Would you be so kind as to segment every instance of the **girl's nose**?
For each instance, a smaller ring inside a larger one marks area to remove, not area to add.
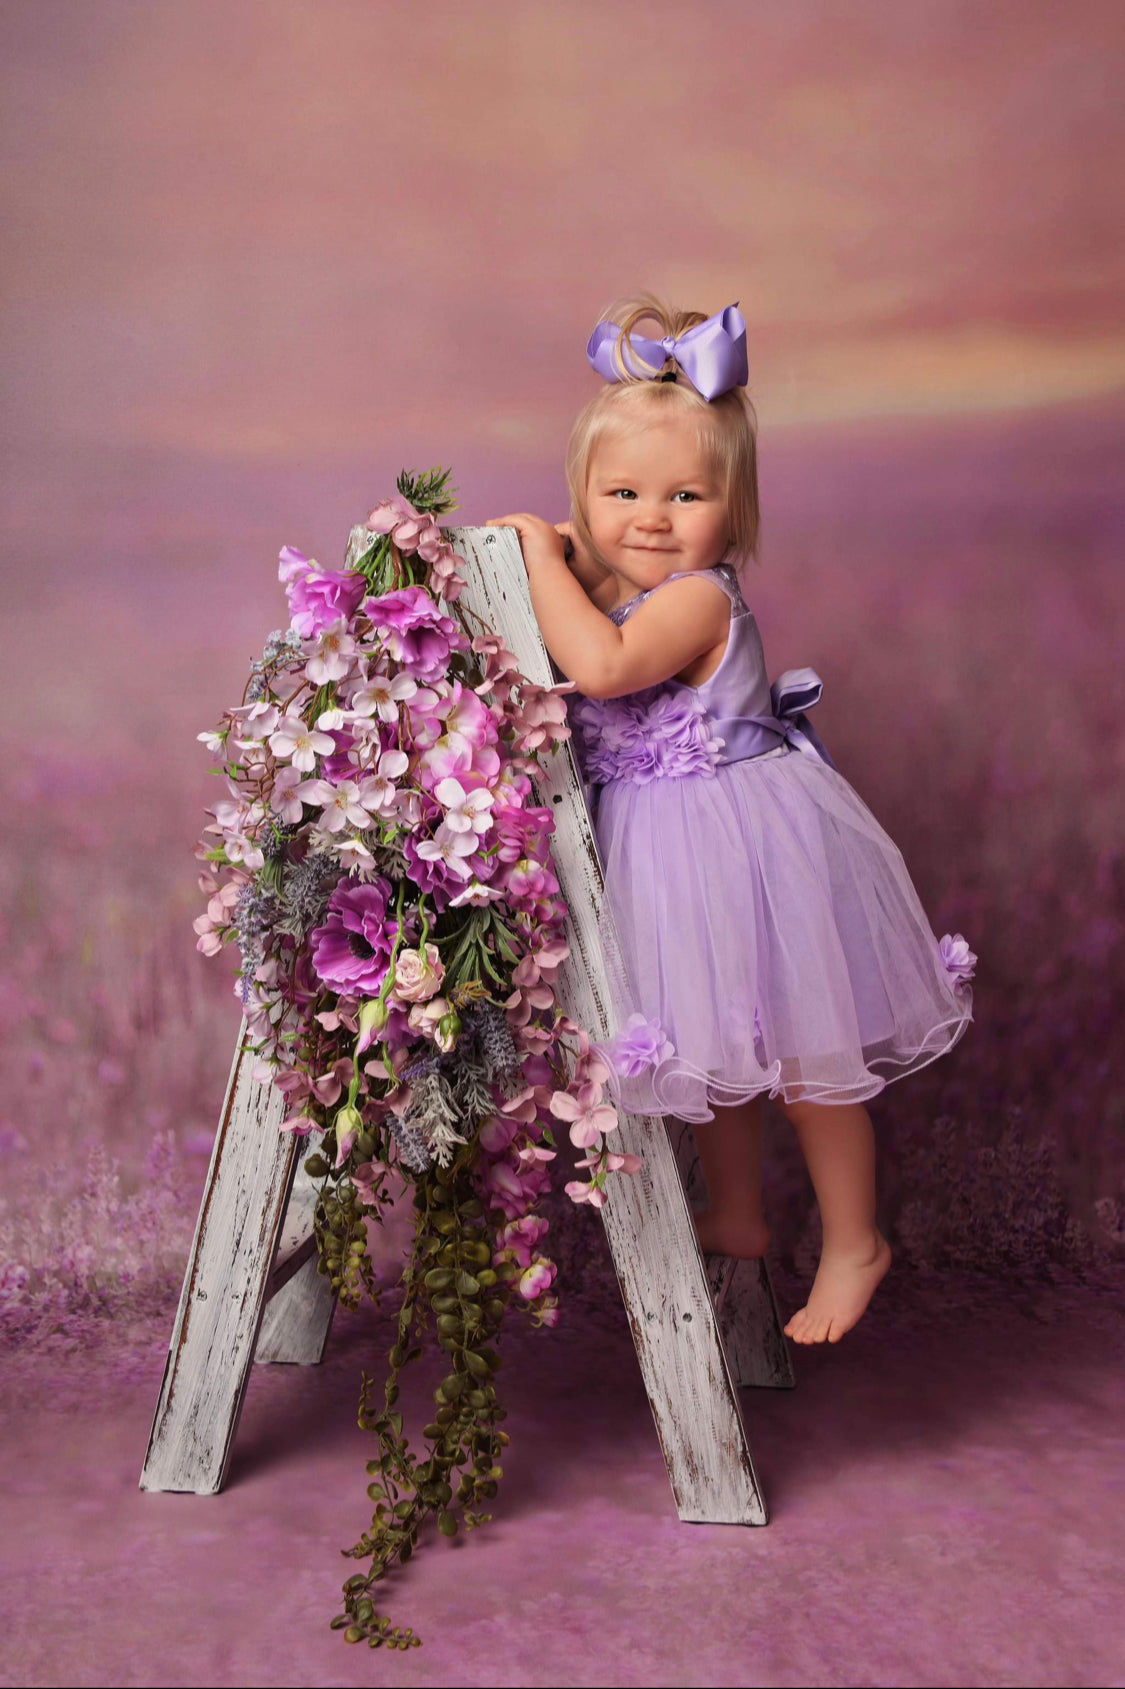
[[[647,509],[640,507],[634,511],[634,525],[646,531],[660,531],[670,526],[670,519],[666,511],[659,509]]]

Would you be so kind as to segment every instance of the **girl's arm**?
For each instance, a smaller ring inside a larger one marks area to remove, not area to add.
[[[672,583],[640,608],[620,629],[590,601],[564,560],[562,535],[540,518],[523,513],[493,520],[487,525],[511,525],[519,532],[534,612],[548,651],[560,670],[591,698],[614,698],[666,680],[727,637],[730,611],[727,596],[712,583],[685,578]]]
[[[564,559],[571,572],[579,582],[588,596],[593,599],[599,588],[616,587],[612,570],[605,568],[593,558],[575,533],[571,522],[555,524],[556,532],[562,536],[564,541]]]

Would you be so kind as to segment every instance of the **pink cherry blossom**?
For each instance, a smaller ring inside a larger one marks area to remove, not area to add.
[[[604,1134],[617,1128],[619,1123],[616,1111],[612,1106],[601,1103],[602,1085],[589,1083],[578,1087],[576,1091],[557,1091],[551,1096],[550,1112],[560,1119],[570,1122],[569,1135],[572,1143],[578,1148],[591,1148]]]
[[[486,788],[478,787],[468,792],[456,778],[446,777],[440,781],[434,789],[434,795],[446,810],[444,825],[451,832],[481,835],[489,831],[492,825],[491,813],[492,795]]]
[[[335,741],[328,735],[308,726],[297,712],[285,714],[269,741],[270,748],[279,760],[291,761],[293,767],[310,774],[316,766],[316,758],[330,755],[336,750]]]

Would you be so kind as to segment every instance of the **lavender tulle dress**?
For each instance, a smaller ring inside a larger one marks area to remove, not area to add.
[[[609,701],[568,694],[568,714],[605,876],[601,929],[617,1035],[633,1014],[656,1026],[656,1063],[639,1064],[627,1040],[594,1046],[613,1066],[607,1087],[617,1105],[630,1113],[668,1115],[695,1122],[758,1094],[830,1104],[862,1101],[953,1047],[971,1020],[971,991],[949,971],[897,848],[831,761],[803,712],[820,697],[820,681],[812,670],[789,671],[770,689],[759,630],[729,563],[704,571],[732,602],[727,647],[717,671],[697,688],[672,680]],[[618,626],[681,571],[609,613]]]

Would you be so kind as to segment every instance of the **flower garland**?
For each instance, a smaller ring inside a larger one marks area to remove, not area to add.
[[[351,1641],[405,1648],[420,1640],[375,1611],[373,1586],[412,1554],[429,1517],[448,1538],[487,1522],[507,1439],[495,1386],[496,1342],[509,1306],[522,1307],[539,1327],[557,1324],[556,1267],[541,1249],[550,1225],[537,1211],[557,1152],[549,1120],[565,1121],[589,1178],[565,1185],[571,1200],[602,1206],[609,1172],[636,1173],[640,1158],[611,1152],[605,1140],[619,1122],[602,1089],[609,1073],[583,1029],[559,1011],[554,981],[567,954],[564,906],[550,860],[551,811],[533,803],[532,775],[569,732],[561,686],[540,687],[519,672],[513,654],[466,608],[447,615],[466,583],[435,518],[453,508],[448,470],[398,476],[397,491],[351,531],[342,572],[329,571],[291,546],[279,554],[291,625],[270,635],[241,701],[203,741],[220,760],[229,795],[213,806],[200,848],[207,911],[195,921],[199,950],[210,956],[237,942],[242,962],[237,981],[258,1080],[273,1082],[287,1098],[282,1131],[320,1140],[305,1169],[319,1184],[315,1221],[320,1266],[348,1308],[378,1294],[366,1227],[391,1200],[387,1178],[393,1169],[413,1184],[414,1235],[381,1403],[376,1382],[363,1374],[358,1422],[375,1436],[378,1454],[367,1465],[372,1523],[347,1554],[371,1565],[344,1583],[344,1611],[331,1622]],[[451,1369],[438,1387],[424,1456],[412,1452],[396,1405],[402,1369],[418,1357],[430,1318]]]

